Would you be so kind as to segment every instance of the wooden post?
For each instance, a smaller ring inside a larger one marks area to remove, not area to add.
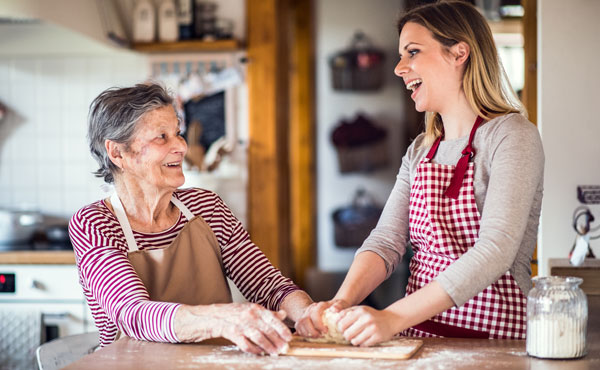
[[[290,159],[290,198],[291,224],[290,230],[293,272],[292,276],[297,284],[304,286],[304,274],[307,269],[315,264],[315,229],[315,200],[316,196],[315,183],[315,162],[314,93],[314,56],[312,10],[313,0],[293,0],[291,5],[290,70],[290,122],[289,137]]]
[[[249,133],[250,139],[248,157],[249,180],[248,187],[248,207],[249,231],[252,239],[275,266],[288,276],[291,269],[289,258],[289,175],[287,143],[288,133],[288,85],[287,14],[288,0],[247,0],[248,31],[247,48],[249,62],[248,67],[249,121]]]
[[[537,36],[537,0],[523,0],[524,11],[523,24],[524,50],[525,67],[524,86],[522,96],[522,100],[528,112],[530,121],[537,125]]]
[[[537,125],[537,37],[537,0],[523,0],[524,11],[523,24],[524,52],[524,61],[525,65],[524,78],[524,85],[522,93],[522,101],[528,113],[528,118],[533,124]],[[531,264],[532,276],[536,276],[538,273],[537,246],[536,246]]]

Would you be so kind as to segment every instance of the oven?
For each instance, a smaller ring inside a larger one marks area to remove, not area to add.
[[[79,284],[77,270],[75,265],[34,265],[0,264],[0,363],[9,361],[19,368],[18,364],[29,363],[34,355],[35,348],[41,344],[56,338],[96,330],[92,317]]]

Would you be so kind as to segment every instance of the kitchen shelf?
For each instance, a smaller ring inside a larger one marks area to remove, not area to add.
[[[189,52],[212,52],[235,51],[240,50],[240,44],[238,40],[232,39],[227,39],[223,40],[208,41],[196,40],[189,40],[173,42],[145,43],[134,43],[132,47],[135,51],[147,53],[166,53]]]
[[[9,252],[0,252],[0,264],[71,264],[75,264],[75,257],[73,251],[11,251]]]

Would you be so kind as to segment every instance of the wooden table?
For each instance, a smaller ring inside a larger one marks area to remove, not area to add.
[[[525,349],[525,341],[509,340],[499,340],[423,338],[424,342],[423,346],[411,359],[399,361],[354,359],[331,359],[283,356],[275,357],[250,355],[241,353],[234,345],[178,344],[153,343],[124,338],[72,364],[64,369],[97,369],[101,370],[114,369],[181,369],[185,368],[204,369],[317,369],[321,370],[334,369],[348,370],[359,369],[478,369],[521,369],[544,370],[562,369],[577,370],[600,369],[600,336],[588,339],[588,355],[581,359],[571,360],[542,360],[527,356]]]

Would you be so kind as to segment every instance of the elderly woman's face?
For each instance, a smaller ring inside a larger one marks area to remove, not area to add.
[[[153,186],[162,189],[175,189],[182,185],[185,180],[182,170],[182,163],[187,149],[187,145],[180,132],[177,116],[172,106],[165,106],[146,113],[139,121],[132,141],[128,150],[123,155],[123,176],[130,180],[136,181],[142,185]]]

